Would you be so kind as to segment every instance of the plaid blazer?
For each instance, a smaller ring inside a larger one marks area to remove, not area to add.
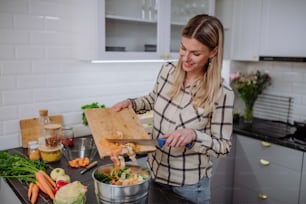
[[[215,104],[212,112],[208,113],[201,108],[194,110],[191,97],[188,86],[181,90],[181,95],[172,101],[167,95],[173,81],[173,72],[176,66],[171,63],[165,63],[162,67],[158,75],[153,91],[145,96],[131,99],[134,111],[138,113],[143,113],[153,109],[153,123],[152,138],[156,139],[160,136],[181,128],[192,128],[196,135],[196,139],[191,148],[181,147],[183,148],[174,148],[165,146],[161,148],[157,147],[155,152],[148,154],[148,165],[152,173],[153,179],[158,182],[170,185],[177,186],[195,184],[205,176],[210,177],[212,174],[212,165],[211,156],[219,157],[228,154],[231,148],[231,143],[234,94],[231,88],[222,83],[223,94],[219,96]]]

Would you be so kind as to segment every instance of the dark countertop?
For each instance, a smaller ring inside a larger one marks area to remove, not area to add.
[[[53,168],[59,167],[64,168],[66,173],[70,176],[72,181],[78,180],[84,185],[88,186],[88,191],[86,192],[87,202],[85,203],[92,204],[98,203],[94,191],[94,185],[92,177],[92,173],[95,168],[88,171],[82,175],[80,173],[81,169],[75,169],[68,166],[66,159],[62,156],[59,162],[50,163],[47,171],[49,174]],[[167,204],[171,203],[182,204],[186,204],[191,203],[183,199],[181,199],[172,192],[166,190],[162,190],[151,181],[147,204]],[[27,197],[28,186],[15,179],[6,179],[7,183],[12,189],[22,203],[30,203]],[[46,195],[40,192],[39,197],[37,204],[53,204],[52,200]],[[98,162],[98,166],[104,165],[110,163],[112,163],[110,159],[106,158],[100,159],[97,153],[95,160],[96,159]],[[27,155],[27,149],[21,147],[19,148],[10,149],[9,152],[18,152]],[[141,162],[139,163],[144,163],[145,155],[136,157]]]
[[[240,117],[239,120],[234,122],[233,133],[240,134],[249,137],[265,141],[283,146],[301,151],[306,152],[306,144],[302,144],[298,142],[291,136],[296,130],[297,128],[283,122],[266,120],[262,119],[254,118],[253,123],[245,123],[242,117]]]

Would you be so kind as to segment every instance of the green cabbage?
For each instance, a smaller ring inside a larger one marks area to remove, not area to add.
[[[86,202],[86,198],[85,194],[87,191],[87,186],[84,186],[81,182],[77,181],[72,182],[62,187],[56,192],[54,201],[52,202],[55,204],[85,204]]]

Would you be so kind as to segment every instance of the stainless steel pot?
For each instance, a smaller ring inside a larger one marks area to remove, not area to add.
[[[147,203],[148,192],[149,192],[150,177],[144,181],[138,184],[132,185],[128,185],[124,186],[107,184],[100,181],[95,178],[95,172],[100,173],[102,172],[108,174],[113,168],[113,164],[104,165],[97,168],[93,171],[92,175],[94,182],[95,192],[97,199],[98,203]],[[136,170],[145,172],[149,175],[149,170],[145,168],[140,166],[130,165],[125,166]]]

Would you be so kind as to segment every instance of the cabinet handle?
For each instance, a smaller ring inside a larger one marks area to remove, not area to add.
[[[258,193],[258,198],[260,198],[261,200],[265,200],[269,197],[265,194],[263,193]]]
[[[262,146],[267,148],[270,147],[271,147],[271,143],[263,141],[261,143]]]
[[[271,163],[269,161],[264,159],[260,159],[260,163],[264,166],[267,166]]]

